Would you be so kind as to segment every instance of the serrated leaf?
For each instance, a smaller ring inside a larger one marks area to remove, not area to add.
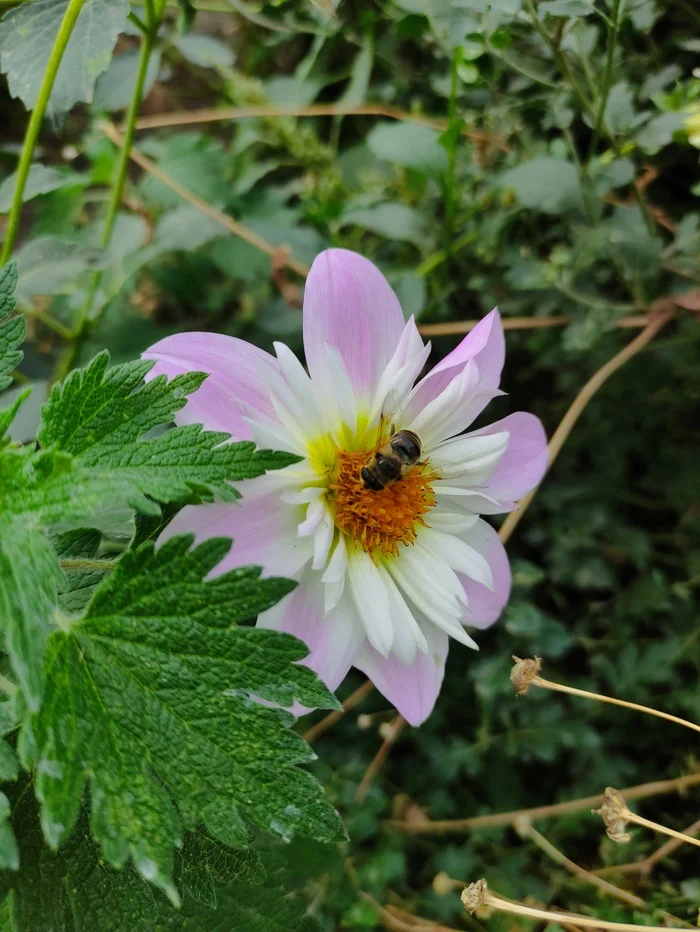
[[[64,53],[47,107],[47,115],[56,117],[69,110],[79,101],[91,102],[96,78],[107,69],[117,37],[124,27],[129,10],[128,0],[86,0],[76,22]],[[30,0],[8,11],[0,24],[0,68],[7,76],[11,96],[20,98],[29,111],[35,107],[40,87],[57,34],[69,4],[69,0]]]
[[[18,348],[25,337],[26,329],[24,318],[20,316],[10,317],[15,306],[14,294],[17,283],[17,267],[15,262],[11,262],[0,270],[0,390],[4,389],[12,381],[9,373],[22,361],[23,353]]]
[[[63,570],[63,580],[59,588],[59,606],[64,612],[73,613],[83,610],[94,593],[97,587],[114,565],[115,561],[107,559],[102,560],[98,559],[98,551],[101,541],[101,534],[95,529],[77,529],[60,534],[53,542],[55,551]]]
[[[215,838],[239,846],[247,844],[246,819],[286,838],[293,830],[329,841],[345,837],[337,814],[322,798],[320,787],[309,774],[294,766],[314,757],[307,745],[289,728],[293,717],[277,708],[267,708],[251,697],[287,707],[296,701],[308,706],[335,708],[338,703],[311,671],[298,664],[308,650],[292,636],[261,629],[230,626],[271,606],[294,585],[285,579],[260,579],[259,568],[245,567],[203,582],[229,549],[230,541],[211,539],[190,552],[191,536],[174,537],[156,550],[150,542],[125,555],[97,590],[82,621],[51,635],[44,670],[47,696],[25,732],[23,746],[37,748],[37,794],[42,804],[42,825],[48,842],[55,848],[75,824],[84,781],[90,782],[92,830],[110,864],[121,867],[130,855],[138,871],[176,901],[172,858],[186,828],[204,824]]]
[[[247,929],[228,922],[228,903],[220,894],[226,884],[235,884],[241,905],[249,898],[256,904],[258,887],[266,881],[265,871],[254,851],[233,851],[224,848],[199,831],[186,833],[182,849],[175,856],[176,883],[182,892],[183,908],[177,913],[163,896],[128,866],[118,871],[106,864],[90,834],[87,813],[83,810],[73,834],[57,854],[45,846],[40,827],[36,801],[30,787],[25,783],[12,791],[12,825],[19,841],[21,870],[13,874],[0,874],[0,895],[12,891],[6,926],[18,932],[167,932],[211,932],[215,929]],[[276,904],[284,909],[285,891],[280,891]],[[296,901],[297,913],[303,916],[304,904]]]
[[[8,519],[3,516],[0,526],[0,621],[13,669],[22,687],[29,706],[34,709],[38,707],[43,689],[41,670],[45,642],[61,576],[52,548],[44,536],[21,519]]]
[[[194,493],[207,501],[216,496],[231,502],[238,496],[229,482],[258,476],[266,470],[285,466],[296,459],[285,454],[256,450],[252,442],[226,443],[227,434],[202,430],[201,425],[187,425],[175,428],[149,440],[140,439],[144,433],[168,421],[186,404],[187,396],[201,385],[205,377],[203,373],[186,373],[169,380],[159,375],[144,385],[143,378],[154,365],[153,361],[137,361],[108,369],[109,354],[103,351],[85,369],[71,373],[62,385],[56,385],[42,412],[42,424],[38,437],[43,447],[64,451],[72,456],[79,470],[86,470],[96,488],[112,481],[125,491],[125,499],[133,507],[146,513],[154,513],[153,505],[145,496],[164,502],[183,499]],[[69,489],[75,479],[67,475],[63,484]]]

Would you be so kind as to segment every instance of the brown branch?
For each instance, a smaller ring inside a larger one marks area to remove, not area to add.
[[[504,330],[535,329],[566,326],[574,321],[571,316],[563,315],[557,315],[548,317],[509,317],[502,318],[502,325]],[[448,323],[424,324],[418,326],[419,332],[425,336],[436,336],[465,334],[470,332],[481,320],[464,320]],[[646,326],[652,317],[648,314],[622,316],[614,323],[617,328],[640,328]]]
[[[274,105],[267,105],[244,107],[204,108],[196,110],[174,112],[143,117],[136,122],[136,129],[141,130],[184,125],[192,125],[220,121],[265,117],[276,118],[288,116],[297,117],[340,116],[378,116],[405,122],[419,123],[442,132],[449,126],[447,120],[410,112],[399,108],[376,104],[369,104],[354,106],[337,104],[316,104],[304,107],[281,107]],[[501,139],[481,132],[464,128],[463,135],[477,142],[491,144],[505,152],[511,151],[510,147]]]
[[[216,222],[229,232],[244,240],[268,255],[275,260],[302,276],[306,276],[309,270],[308,266],[292,255],[290,251],[271,244],[256,233],[199,197],[160,169],[157,164],[133,146],[130,151],[130,159],[193,206]],[[99,127],[108,139],[121,148],[124,144],[124,138],[114,125],[102,122]]]
[[[645,328],[625,347],[595,373],[577,395],[549,441],[547,471],[556,459],[572,429],[592,398],[608,379],[612,375],[653,339],[656,335],[675,315],[675,307],[664,301],[662,308],[651,316]],[[509,513],[499,531],[502,540],[509,538],[522,518],[538,490],[539,486],[534,489],[519,502],[519,510]]]
[[[517,819],[523,817],[533,820],[555,817],[590,808],[603,803],[605,795],[600,794],[569,801],[531,808],[472,817],[463,819],[427,821],[423,823],[416,823],[397,820],[386,820],[385,826],[409,834],[447,834],[467,832],[484,828],[496,828],[513,825]],[[683,790],[700,784],[700,772],[677,778],[633,786],[622,791],[627,799],[640,799]]]
[[[311,743],[323,734],[337,722],[346,714],[362,702],[366,696],[370,694],[374,688],[373,684],[368,680],[357,689],[344,701],[342,710],[338,710],[331,712],[302,734],[303,739],[309,743]]]
[[[626,864],[609,866],[595,871],[596,875],[601,877],[609,874],[622,873],[638,873],[647,879],[655,866],[684,844],[684,840],[672,838],[647,857],[639,861]],[[700,831],[700,820],[698,820],[683,830],[683,835],[694,836]]]
[[[385,927],[396,932],[458,932],[458,930],[433,921],[416,916],[404,910],[400,910],[394,907],[381,905],[372,895],[360,890],[359,896],[374,907],[379,914],[380,920]]]
[[[360,802],[364,799],[373,781],[386,761],[392,748],[406,725],[406,720],[399,714],[388,726],[388,731],[381,746],[365,772],[355,794],[355,801]]]
[[[532,826],[529,818],[519,817],[515,822],[515,828],[520,837],[531,841],[552,860],[580,879],[595,886],[599,889],[628,905],[639,908],[646,909],[647,905],[643,899],[634,894],[606,881],[582,867],[570,859]]]

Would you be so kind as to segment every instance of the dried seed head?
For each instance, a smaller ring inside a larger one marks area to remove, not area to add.
[[[481,909],[487,905],[487,882],[483,878],[467,886],[461,894],[461,899],[467,911],[471,914]]]
[[[540,672],[542,664],[541,658],[536,657],[532,659],[522,659],[513,655],[514,666],[511,671],[510,678],[517,695],[524,695]]]
[[[632,837],[630,833],[625,830],[629,811],[621,794],[612,787],[607,787],[604,793],[604,802],[599,810],[592,810],[593,813],[601,816],[605,824],[607,834],[613,841],[621,843],[628,842]]]

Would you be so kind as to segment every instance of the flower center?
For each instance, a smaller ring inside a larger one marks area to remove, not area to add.
[[[410,544],[416,539],[417,526],[426,524],[422,517],[436,504],[431,484],[436,474],[424,471],[425,467],[417,465],[404,477],[378,491],[365,488],[360,476],[361,470],[374,451],[365,449],[357,451],[337,450],[336,461],[329,485],[330,500],[335,512],[335,524],[343,532],[359,543],[367,553],[380,552],[382,556],[397,555],[399,543]]]

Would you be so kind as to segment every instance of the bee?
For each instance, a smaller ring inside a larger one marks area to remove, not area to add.
[[[392,433],[387,442],[376,449],[361,470],[360,475],[365,488],[376,492],[382,490],[408,474],[413,467],[419,463],[422,448],[420,437],[412,430],[401,430],[394,433],[392,428]]]

